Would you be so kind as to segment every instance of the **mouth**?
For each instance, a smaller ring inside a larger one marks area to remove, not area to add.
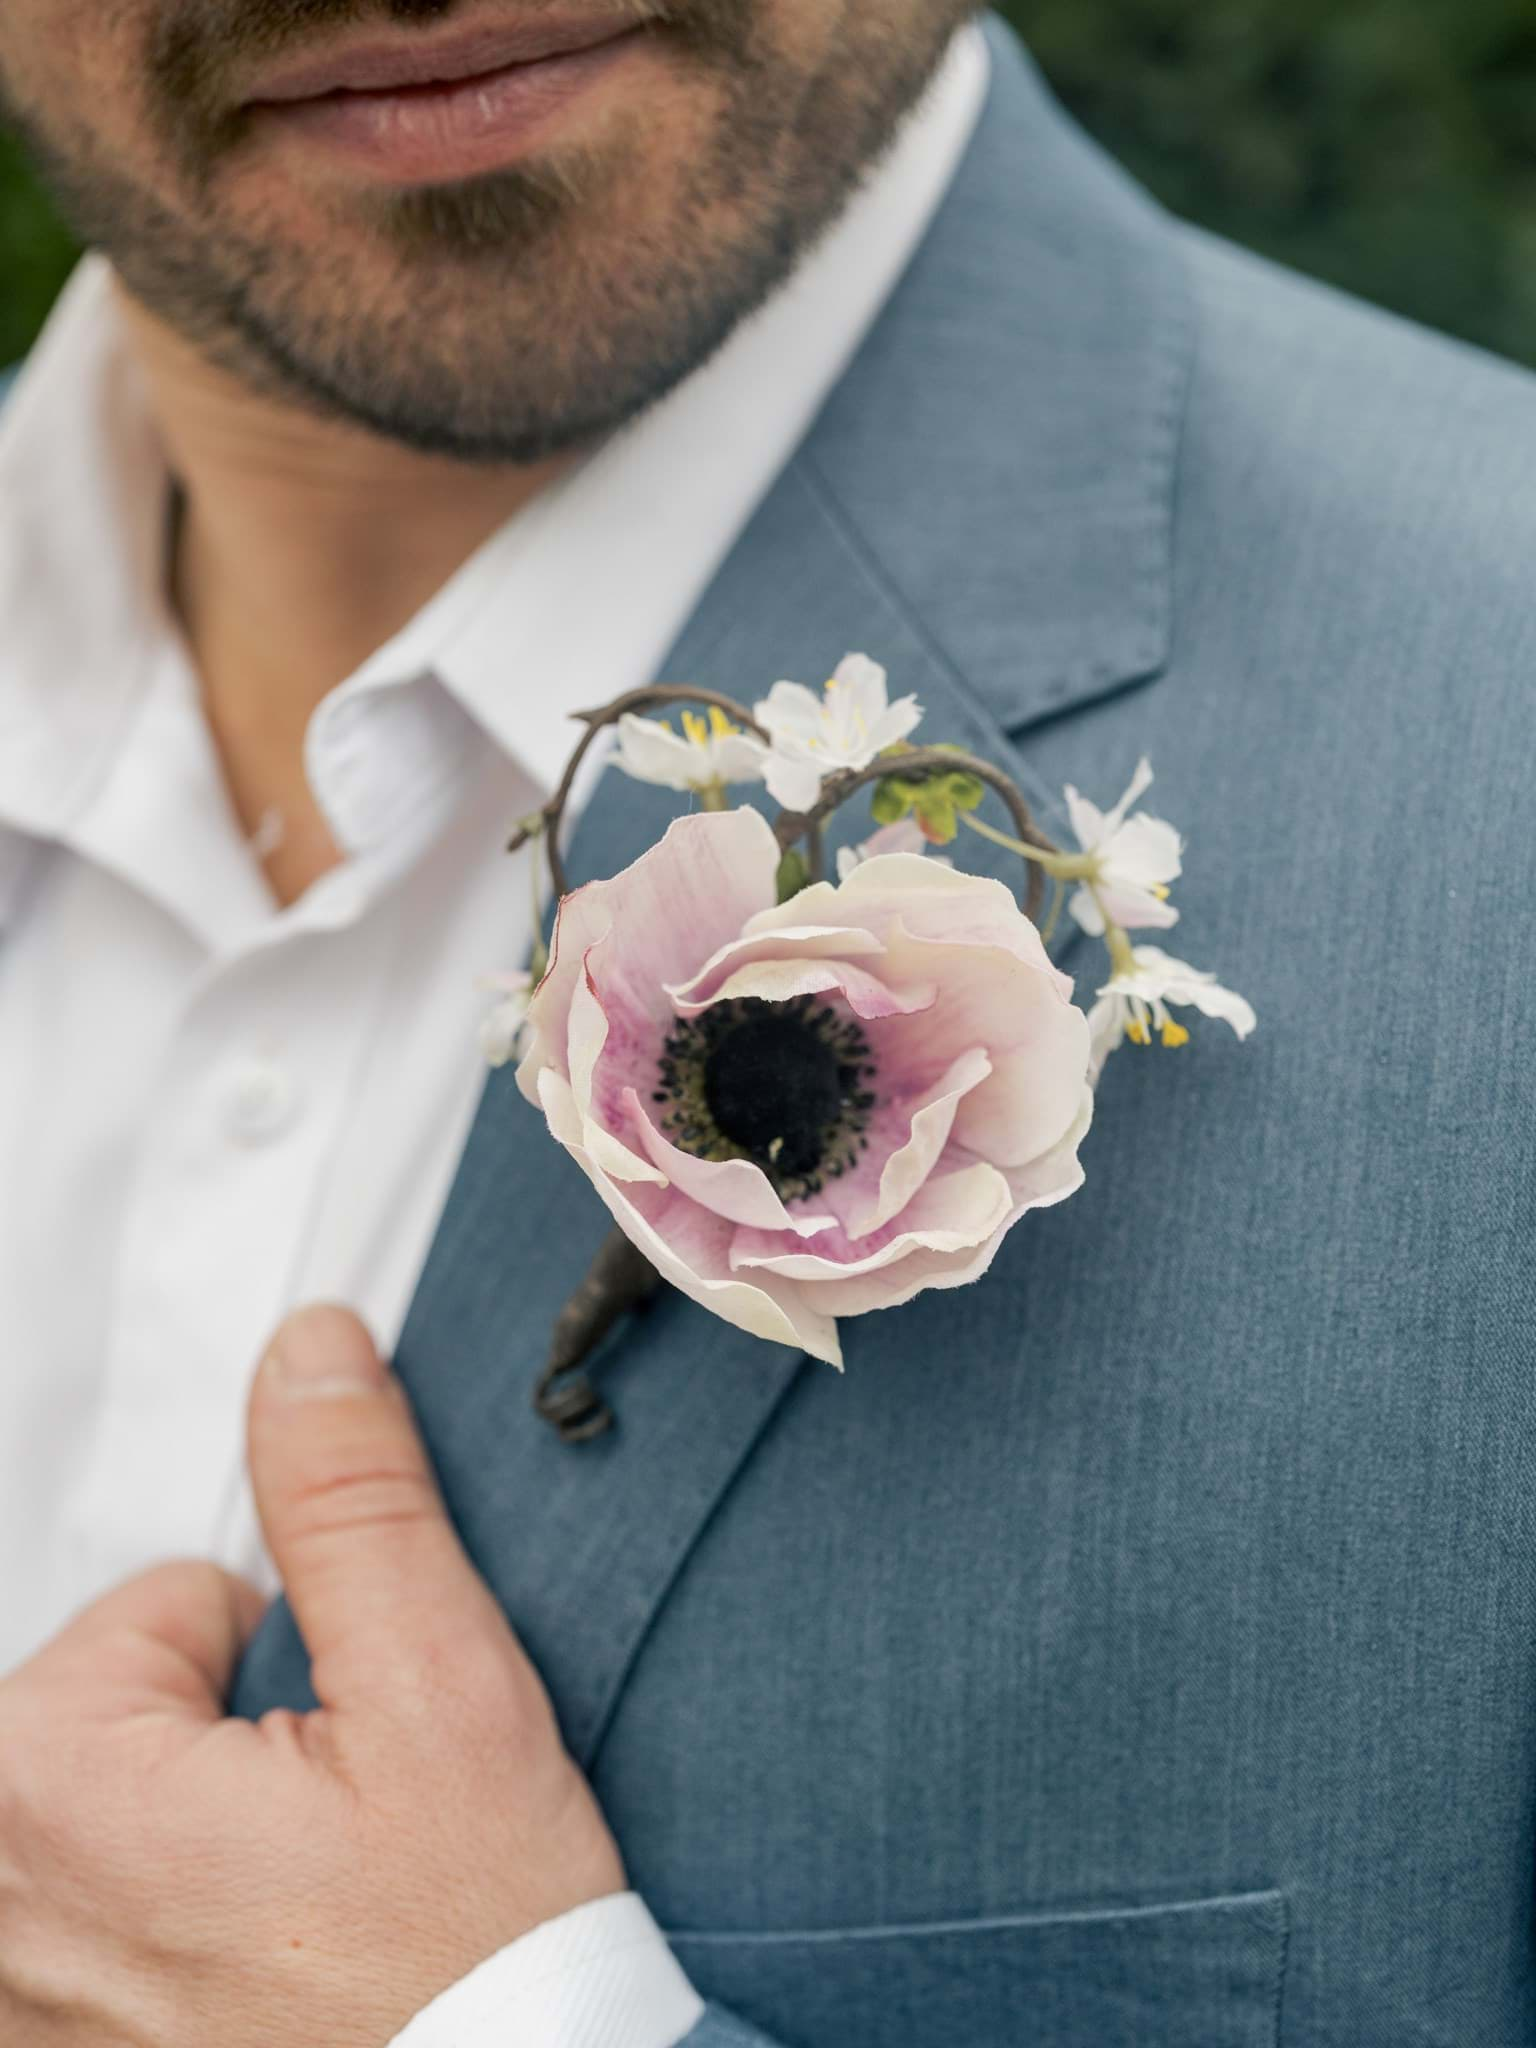
[[[650,40],[652,23],[637,22],[633,8],[622,17],[589,14],[490,24],[442,35],[360,41],[277,68],[254,83],[243,104],[248,116],[266,129],[312,145],[368,174],[394,183],[419,184],[482,175],[516,160],[602,77]]]

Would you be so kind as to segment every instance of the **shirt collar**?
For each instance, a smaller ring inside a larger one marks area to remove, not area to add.
[[[399,769],[432,746],[429,796],[466,771],[481,730],[545,788],[556,781],[573,742],[572,713],[649,681],[742,530],[846,369],[921,242],[963,158],[986,99],[989,59],[983,36],[966,26],[880,167],[780,291],[690,378],[492,536],[412,621],[317,708],[306,749],[314,791],[351,851],[379,843],[413,798]],[[87,256],[63,296],[0,421],[0,824],[40,837],[60,837],[100,789],[173,625],[163,587],[168,476],[145,398],[115,315],[108,265]],[[763,675],[718,679],[749,697],[774,679]]]
[[[172,627],[163,591],[164,540],[170,486],[144,394],[113,311],[110,271],[99,257],[82,260],[0,416],[0,826],[49,837],[85,806],[106,773],[143,688],[154,651]]]

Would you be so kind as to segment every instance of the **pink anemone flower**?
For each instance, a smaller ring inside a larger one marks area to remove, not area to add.
[[[762,815],[746,808],[686,817],[622,874],[578,889],[560,904],[550,967],[530,1006],[519,1086],[590,1179],[622,1230],[681,1293],[739,1327],[841,1366],[837,1318],[897,1305],[928,1288],[956,1287],[979,1277],[1025,1212],[1064,1200],[1082,1184],[1078,1150],[1091,1116],[1089,1024],[1032,925],[1004,885],[904,852],[865,860],[840,885],[818,884],[777,905],[778,843]]]

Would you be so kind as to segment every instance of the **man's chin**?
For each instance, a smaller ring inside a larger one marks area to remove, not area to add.
[[[250,304],[236,312],[229,367],[253,388],[421,453],[479,465],[534,465],[587,449],[622,427],[684,379],[716,343],[687,332],[639,327],[621,352],[556,317],[541,317],[509,288],[499,298],[458,269],[438,264],[430,281],[413,275],[405,291],[380,291],[360,316],[359,305],[269,316]]]

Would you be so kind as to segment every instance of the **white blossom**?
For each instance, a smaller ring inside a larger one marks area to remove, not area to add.
[[[769,794],[788,811],[808,811],[817,801],[823,779],[837,771],[865,769],[883,750],[908,737],[924,715],[914,695],[889,702],[886,670],[863,654],[849,654],[819,696],[799,682],[779,681],[753,711],[757,722],[768,734],[773,745],[764,768]]]
[[[718,789],[727,784],[762,781],[767,752],[762,742],[733,724],[719,707],[710,707],[707,717],[691,710],[681,713],[682,734],[674,731],[669,721],[625,713],[618,722],[618,766],[633,778],[654,785],[697,794]]]
[[[521,1058],[526,1049],[528,1014],[533,992],[533,976],[525,971],[500,973],[483,977],[481,986],[496,993],[497,1000],[480,1027],[480,1048],[489,1065],[499,1068]]]
[[[1169,884],[1181,874],[1182,840],[1172,825],[1143,813],[1126,814],[1153,780],[1150,764],[1144,756],[1120,801],[1106,815],[1070,785],[1064,790],[1071,823],[1083,853],[1093,858],[1094,872],[1070,900],[1070,911],[1083,930],[1095,937],[1104,936],[1107,919],[1125,929],[1170,927],[1178,921],[1178,911],[1168,902]]]
[[[846,882],[858,868],[870,859],[894,853],[912,853],[922,855],[927,851],[927,842],[915,819],[909,817],[878,829],[867,839],[853,846],[840,847],[836,853],[836,870],[839,882]]]
[[[1093,1073],[1096,1078],[1107,1058],[1127,1037],[1136,1045],[1150,1046],[1154,1028],[1165,1047],[1175,1048],[1187,1044],[1190,1033],[1171,1015],[1169,1006],[1190,1006],[1205,1015],[1227,1022],[1241,1040],[1257,1026],[1254,1009],[1243,997],[1221,986],[1213,974],[1202,972],[1149,944],[1132,948],[1133,967],[1118,972],[1098,991],[1098,999],[1089,1013]]]

